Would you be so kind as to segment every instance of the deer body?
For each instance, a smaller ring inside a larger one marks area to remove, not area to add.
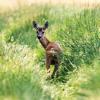
[[[33,22],[34,27],[37,29],[37,34],[38,32],[37,36],[41,44],[45,50],[46,56],[46,65],[47,73],[50,74],[50,65],[54,65],[54,70],[51,76],[53,78],[55,74],[58,75],[58,70],[60,62],[59,55],[60,57],[61,49],[58,43],[52,42],[51,42],[43,35],[44,33],[44,29],[46,29],[48,25],[48,23],[45,23],[45,26],[43,28],[39,28],[36,23],[37,22]]]

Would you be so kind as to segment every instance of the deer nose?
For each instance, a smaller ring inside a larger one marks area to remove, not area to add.
[[[43,36],[42,33],[40,34],[38,34],[37,37],[40,38]]]
[[[43,37],[40,35],[38,35],[38,37]]]

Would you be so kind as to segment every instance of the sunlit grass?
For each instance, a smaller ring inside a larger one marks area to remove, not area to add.
[[[100,83],[99,77],[100,43],[100,8],[90,9],[86,9],[68,8],[64,6],[44,5],[33,5],[23,7],[14,11],[8,11],[4,13],[1,13],[0,20],[0,33],[0,99],[20,100],[72,100],[89,99],[94,100],[95,96],[100,94],[100,92],[98,89],[100,86],[98,83]],[[45,61],[45,56],[44,51],[37,38],[35,32],[32,28],[32,21],[34,20],[38,21],[42,26],[47,19],[49,23],[49,28],[47,29],[45,34],[51,41],[55,41],[59,42],[62,48],[63,52],[61,59],[60,72],[60,76],[52,80],[46,80]],[[99,96],[96,97],[99,98]]]
[[[4,54],[0,55],[0,99],[5,100],[7,98],[9,98],[9,100],[40,100],[41,97],[41,100],[49,100],[50,98],[49,94],[47,92],[46,94],[44,93],[42,88],[41,85],[39,78],[39,74],[35,73],[33,67],[34,69],[34,64],[33,64],[35,59],[33,55],[33,52],[30,48],[23,46],[20,45],[6,44],[7,43],[3,44],[3,53]],[[1,54],[1,50],[0,52]]]

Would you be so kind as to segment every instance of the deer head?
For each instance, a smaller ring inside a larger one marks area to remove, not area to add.
[[[44,36],[44,33],[45,31],[48,27],[48,21],[46,21],[43,27],[40,26],[36,23],[38,22],[33,21],[33,28],[37,29],[36,30],[38,39],[39,39]]]

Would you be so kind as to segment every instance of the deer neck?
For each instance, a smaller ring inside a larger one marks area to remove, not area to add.
[[[44,35],[43,38],[42,36],[39,40],[41,44],[44,48],[45,50],[50,42]]]

